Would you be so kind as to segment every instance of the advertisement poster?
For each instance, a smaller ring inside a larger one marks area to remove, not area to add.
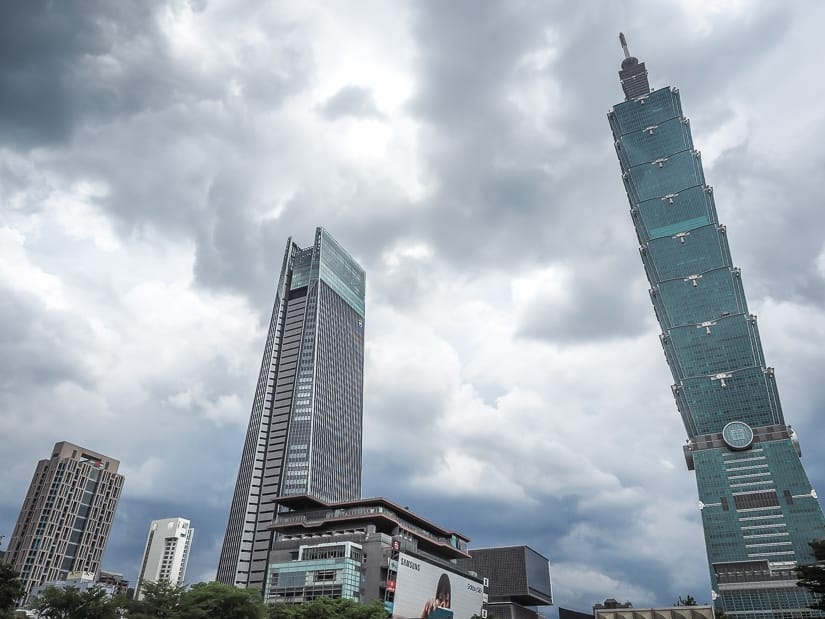
[[[395,595],[392,613],[393,619],[469,619],[474,615],[481,615],[483,591],[482,584],[456,574],[439,566],[428,563],[417,557],[403,553],[399,555],[397,578],[395,582]]]

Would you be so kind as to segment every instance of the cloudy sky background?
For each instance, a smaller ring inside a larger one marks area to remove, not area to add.
[[[37,460],[49,455],[53,441],[70,440],[120,459],[127,481],[103,565],[134,580],[150,519],[182,515],[197,528],[188,581],[214,578],[285,238],[309,245],[316,225],[326,226],[367,270],[364,494],[387,496],[483,545],[528,544],[550,558],[557,605],[585,610],[607,596],[643,605],[670,603],[688,592],[704,603],[710,595],[695,487],[680,450],[684,441],[605,114],[620,99],[618,30],[648,67],[652,86],[677,85],[749,295],[769,364],[776,367],[786,418],[797,429],[813,486],[825,491],[821,414],[825,400],[825,247],[822,188],[825,124],[821,2],[599,2],[271,2],[228,0],[81,3],[13,0],[0,5],[0,534],[10,535]]]

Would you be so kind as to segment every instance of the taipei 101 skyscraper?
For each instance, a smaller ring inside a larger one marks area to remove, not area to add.
[[[700,154],[693,146],[688,118],[684,117],[677,88],[650,89],[645,65],[630,55],[623,35],[619,35],[625,55],[619,75],[625,99],[608,114],[655,312],[662,331],[660,338],[674,381],[672,391],[688,437],[684,450],[688,469],[695,471],[712,586],[717,609],[739,619],[782,619],[823,616],[809,607],[814,598],[796,584],[795,566],[814,561],[809,542],[825,537],[825,520],[816,494],[801,463],[799,441],[782,413],[774,369],[765,364],[755,315],[749,314],[740,270],[733,265],[724,225],[717,220],[713,189],[705,181]]]

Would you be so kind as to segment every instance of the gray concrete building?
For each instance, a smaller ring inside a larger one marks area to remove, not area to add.
[[[456,619],[466,619],[481,612],[484,593],[482,578],[459,566],[459,559],[469,559],[467,548],[469,540],[462,534],[442,527],[385,498],[376,498],[330,503],[306,496],[280,497],[276,502],[283,509],[271,526],[273,536],[265,595],[268,603],[298,603],[311,601],[320,597],[346,598],[365,603],[382,599],[393,616],[400,617],[425,615],[446,616],[447,612]]]
[[[713,606],[705,604],[701,605],[659,607],[653,608],[634,608],[630,601],[620,602],[614,598],[607,598],[602,602],[594,604],[591,614],[559,607],[559,619],[714,619],[715,615]]]
[[[108,571],[101,569],[99,573],[97,583],[103,586],[111,587],[114,595],[120,595],[125,597],[129,597],[129,581],[125,580],[124,575],[120,573]]]
[[[600,608],[596,605],[593,613],[594,619],[715,619],[714,608],[710,605],[680,606],[651,608],[618,607],[614,608]]]
[[[83,573],[97,576],[125,479],[117,473],[119,462],[107,456],[68,442],[59,442],[54,445],[50,458],[39,461],[9,543],[5,559],[19,574],[27,596],[33,587],[47,583],[66,580],[70,573]]]
[[[470,549],[470,558],[459,558],[456,565],[466,570],[474,572],[486,581],[488,596],[484,606],[485,613],[481,615],[493,619],[537,619],[541,617],[535,608],[553,604],[549,563],[548,559],[529,547],[522,546],[499,547]]]

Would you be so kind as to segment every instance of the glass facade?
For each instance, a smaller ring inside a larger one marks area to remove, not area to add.
[[[325,230],[317,227],[313,246],[303,249],[288,239],[278,286],[217,575],[218,582],[260,588],[264,587],[271,533],[269,527],[275,516],[275,496],[310,494],[324,501],[333,502],[360,498],[361,488],[365,272]]]
[[[808,607],[813,599],[795,583],[794,565],[814,561],[807,542],[825,537],[825,521],[817,497],[802,466],[795,434],[785,422],[772,367],[766,367],[755,317],[748,312],[740,270],[733,266],[725,228],[717,219],[712,188],[706,184],[699,152],[693,148],[689,121],[683,115],[679,92],[674,88],[638,91],[639,79],[647,79],[634,58],[626,57],[620,74],[627,98],[608,114],[655,313],[662,330],[660,338],[674,381],[672,390],[689,439],[684,451],[690,469],[695,470],[711,578],[717,608],[736,618],[799,617],[822,616]],[[632,91],[625,85],[627,71],[635,71]]]
[[[297,603],[310,602],[322,597],[337,599],[341,598],[361,601],[363,552],[361,546],[350,542],[339,544],[320,544],[316,546],[300,546],[298,558],[294,561],[270,564],[265,589],[265,600],[268,604],[279,603]]]

